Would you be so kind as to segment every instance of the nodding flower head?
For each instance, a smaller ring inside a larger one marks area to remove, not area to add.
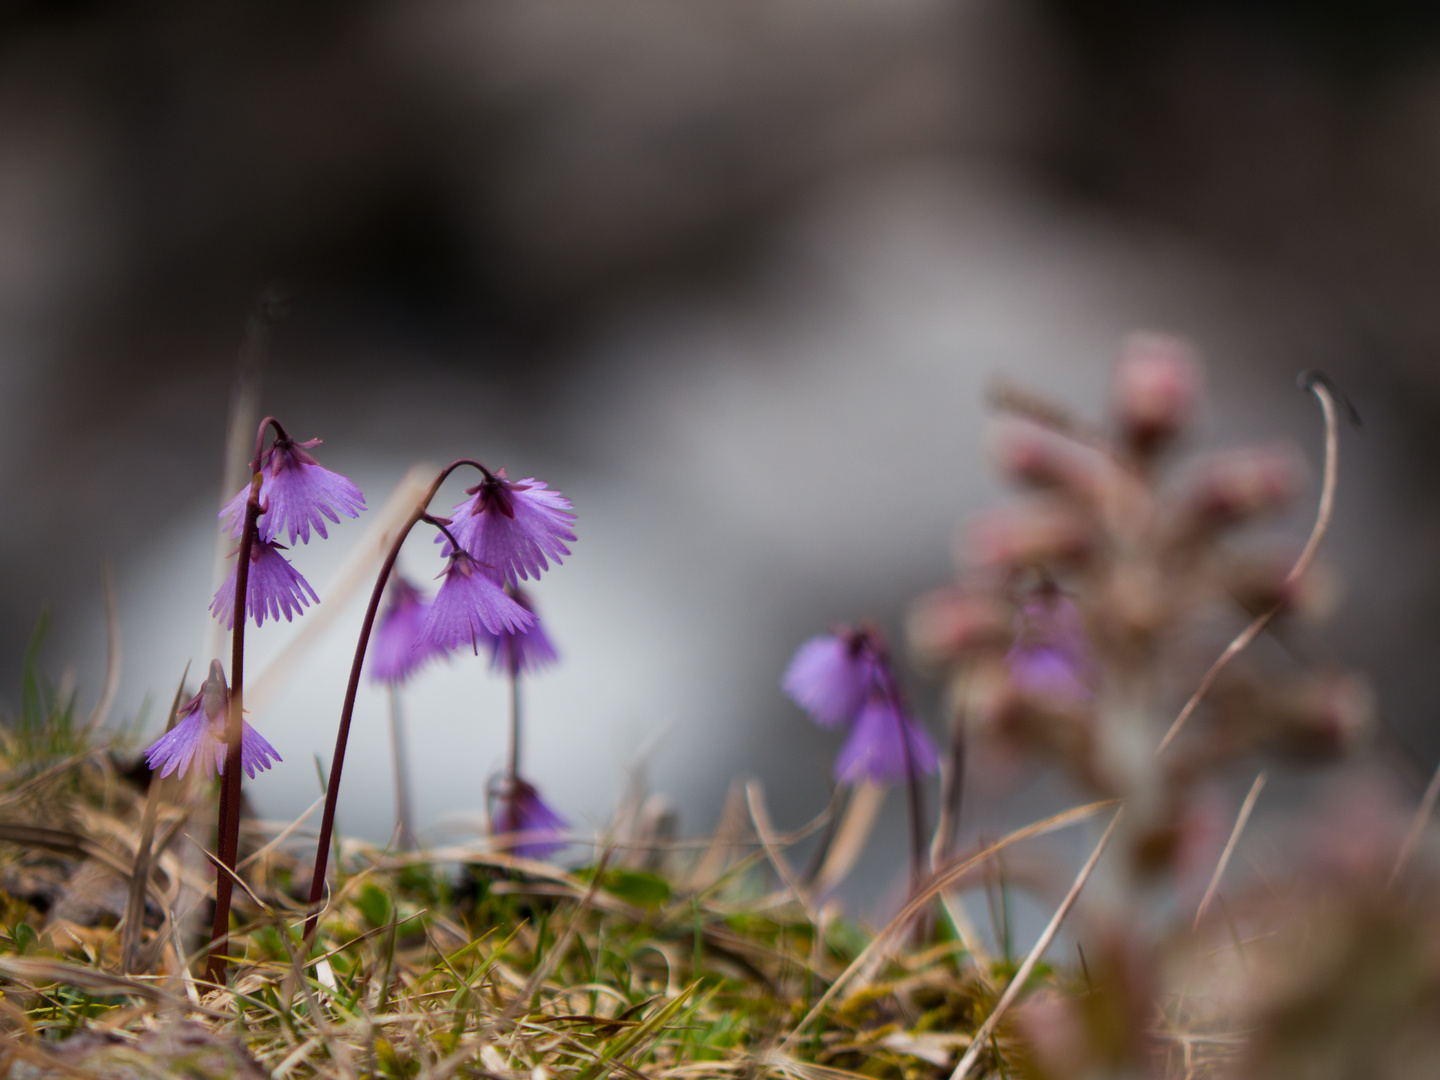
[[[815,637],[801,646],[792,659],[783,677],[782,685],[787,694],[821,726],[832,727],[849,722],[857,716],[870,692],[878,685],[882,660],[879,645],[867,630],[841,627],[834,633]]]
[[[876,691],[865,700],[856,719],[850,736],[836,760],[834,774],[837,780],[851,783],[867,780],[879,783],[902,783],[936,771],[939,763],[938,753],[928,733],[911,717],[893,692]]]
[[[145,752],[147,766],[164,778],[176,772],[183,776],[194,760],[208,778],[213,780],[217,773],[223,773],[227,748],[226,725],[229,695],[224,672],[219,660],[213,660],[207,678],[196,696],[183,706],[176,725],[152,744]],[[249,778],[282,760],[277,751],[247,723],[242,722],[241,765]]]
[[[528,629],[523,631],[502,631],[489,637],[487,644],[491,650],[491,670],[517,675],[522,672],[535,672],[556,663],[558,656],[554,646],[548,637],[528,595],[519,589],[512,589],[511,594],[516,603],[533,615],[534,621]]]
[[[502,781],[495,821],[496,834],[516,834],[519,841],[511,849],[516,856],[541,860],[566,846],[562,832],[569,823],[544,802],[534,786],[517,777],[509,777]]]
[[[534,623],[535,616],[512,599],[491,578],[486,569],[464,550],[452,550],[443,575],[445,579],[426,616],[421,630],[422,648],[428,645],[443,649],[456,648],[469,643],[477,653],[479,644],[490,635],[528,630]]]
[[[262,509],[257,525],[259,537],[268,541],[277,541],[283,533],[288,533],[287,543],[308,543],[312,526],[321,538],[328,538],[325,519],[337,524],[341,513],[353,518],[366,508],[362,491],[349,478],[324,468],[307,451],[320,443],[319,438],[299,443],[280,434],[262,460],[259,498]],[[239,538],[250,488],[248,484],[221,509],[220,517],[233,536]]]
[[[396,684],[402,682],[434,657],[444,654],[444,650],[423,637],[422,632],[431,604],[416,587],[396,573],[389,584],[389,601],[377,627],[369,653],[369,674],[372,681]]]
[[[453,508],[451,531],[458,542],[479,562],[487,566],[495,582],[518,585],[520,579],[537,578],[550,567],[546,557],[559,564],[571,551],[565,544],[577,540],[572,528],[575,519],[570,502],[558,492],[549,490],[545,482],[530,478],[516,482],[508,481],[503,467],[466,492],[472,497]]]
[[[309,584],[280,553],[280,545],[257,538],[252,542],[246,590],[246,613],[254,619],[257,626],[263,625],[267,613],[277,622],[283,613],[287,622],[312,602],[318,602],[318,596]],[[233,629],[237,567],[233,567],[212,600],[210,610],[215,617],[224,620],[227,629]]]
[[[1011,681],[1020,692],[1075,701],[1089,700],[1093,695],[1097,678],[1097,668],[1089,646],[1079,612],[1074,602],[1053,585],[1045,583],[1025,599],[1016,618],[1016,637],[1005,659]]]

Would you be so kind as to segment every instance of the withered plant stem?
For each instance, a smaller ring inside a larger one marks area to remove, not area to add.
[[[1322,377],[1309,377],[1303,384],[1320,402],[1325,425],[1325,459],[1322,489],[1314,525],[1304,548],[1284,580],[1281,599],[1261,613],[1233,639],[1209,669],[1164,736],[1156,752],[1162,753],[1179,733],[1229,663],[1254,642],[1289,600],[1290,591],[1311,566],[1332,519],[1338,472],[1338,428],[1336,404],[1331,389]]]
[[[428,517],[428,507],[441,485],[453,471],[463,466],[475,467],[487,478],[492,474],[482,465],[471,459],[457,459],[439,472],[409,517],[397,532],[378,574],[365,614],[353,659],[337,733],[335,748],[325,789],[326,796],[316,851],[309,901],[311,909],[304,926],[304,938],[308,942],[314,933],[319,917],[319,905],[323,898],[337,802],[353,711],[366,652],[381,599],[402,545],[416,524]],[[458,549],[448,531],[436,523]]]
[[[1114,833],[1124,811],[1122,806],[1112,818],[1106,830],[1077,875],[1071,886],[1039,938],[1015,973],[996,1005],[974,1036],[951,1076],[950,1080],[965,1080],[978,1057],[989,1045],[994,1032],[1003,1016],[1018,995],[1056,935],[1065,918],[1096,866]]]

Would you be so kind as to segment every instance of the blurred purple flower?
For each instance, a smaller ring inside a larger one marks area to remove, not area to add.
[[[280,545],[257,538],[252,543],[250,555],[251,561],[246,590],[246,613],[254,618],[257,626],[263,625],[267,613],[277,622],[282,614],[288,622],[313,601],[318,603],[318,596],[309,584],[280,553]],[[209,609],[215,617],[224,620],[227,629],[233,629],[233,620],[237,567],[233,567],[213,598]]]
[[[897,702],[893,693],[878,691],[869,696],[861,708],[849,738],[836,760],[834,775],[837,780],[851,783],[866,780],[882,783],[900,783],[927,773],[934,773],[940,764],[937,751],[929,735]]]
[[[558,656],[553,644],[548,637],[528,595],[518,589],[513,589],[512,595],[517,604],[533,615],[534,621],[528,630],[515,632],[506,630],[490,635],[487,643],[491,651],[491,670],[515,674],[538,671],[558,661]]]
[[[783,677],[782,685],[787,694],[822,727],[834,727],[853,720],[864,704],[867,696],[878,684],[879,653],[871,636],[863,630],[840,628],[836,633],[815,637],[801,646],[792,659]]]
[[[516,777],[504,780],[495,821],[496,834],[529,834],[510,849],[515,855],[526,858],[542,859],[565,847],[566,843],[561,834],[568,823],[542,800],[534,786]]]
[[[485,568],[466,552],[452,550],[444,574],[445,580],[430,606],[421,630],[421,648],[432,646],[444,649],[456,648],[468,642],[478,653],[478,644],[489,636],[506,631],[524,631],[534,624],[535,616],[514,601],[489,576]]]
[[[197,695],[183,707],[176,725],[152,744],[145,752],[147,766],[164,778],[177,771],[183,776],[195,760],[209,781],[223,771],[226,754],[226,720],[228,701],[228,690],[221,662],[213,659],[208,676]],[[282,760],[277,751],[246,722],[242,722],[241,765],[247,775],[253,779],[257,771],[263,771]]]
[[[444,654],[444,650],[421,636],[431,604],[415,586],[396,573],[390,582],[387,606],[380,619],[369,652],[369,675],[373,682],[400,683],[433,658]]]
[[[496,582],[517,584],[521,578],[538,578],[549,566],[547,556],[558,564],[571,553],[565,542],[574,542],[572,504],[558,492],[549,490],[545,482],[530,478],[515,482],[509,481],[503,468],[466,492],[472,497],[453,509],[451,531],[458,542],[480,563],[485,565]]]
[[[1016,619],[1016,638],[1005,658],[1011,680],[1022,692],[1077,701],[1090,699],[1094,694],[1096,669],[1078,610],[1073,601],[1051,584],[1038,589],[1024,601]]]
[[[299,444],[287,436],[276,438],[261,464],[262,481],[259,496],[263,511],[258,520],[258,536],[268,541],[277,541],[282,533],[288,531],[288,543],[308,543],[312,526],[321,538],[328,538],[325,519],[338,524],[339,512],[353,518],[366,508],[362,492],[356,484],[345,476],[323,468],[307,451],[320,443],[316,438]],[[232,536],[239,537],[250,487],[249,483],[221,509],[220,517]]]

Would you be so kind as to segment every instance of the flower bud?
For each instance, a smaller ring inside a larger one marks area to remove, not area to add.
[[[1134,452],[1147,455],[1159,449],[1182,429],[1193,413],[1201,384],[1201,366],[1192,348],[1181,339],[1157,334],[1134,334],[1125,343],[1115,377],[1114,406],[1118,426]]]
[[[1018,481],[1073,497],[1087,504],[1098,503],[1103,478],[1101,462],[1096,453],[1031,425],[1013,422],[1003,426],[994,439],[994,452],[1001,469]]]
[[[1012,571],[1040,566],[1068,566],[1083,563],[1088,557],[1094,545],[1093,529],[1079,513],[1056,502],[1050,501],[997,509],[979,518],[970,529],[967,546],[970,559],[983,568]]]
[[[991,597],[974,594],[952,586],[931,591],[913,604],[906,621],[907,639],[916,660],[923,665],[939,666],[975,651],[1004,647],[1010,633],[1005,611],[998,601]]]
[[[1296,495],[1302,483],[1303,465],[1297,453],[1287,446],[1270,446],[1214,455],[1204,463],[1179,511],[1181,538],[1191,539],[1237,525],[1268,512],[1284,508]]]

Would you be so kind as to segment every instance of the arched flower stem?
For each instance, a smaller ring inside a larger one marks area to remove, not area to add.
[[[456,549],[461,550],[444,526],[430,517],[428,507],[441,485],[453,471],[463,466],[475,467],[487,477],[491,475],[483,465],[471,459],[458,459],[441,470],[395,537],[378,574],[362,624],[353,659],[340,719],[326,789],[326,795],[315,856],[309,903],[312,909],[306,920],[303,937],[309,942],[319,918],[319,906],[324,897],[328,858],[332,842],[336,806],[353,712],[366,652],[382,596],[402,545],[415,525],[428,519],[447,535]]]
[[[227,963],[229,917],[238,849],[241,798],[244,638],[250,559],[257,530],[257,521],[262,511],[259,496],[262,481],[261,468],[266,430],[272,427],[278,440],[289,437],[275,416],[266,416],[257,427],[254,455],[251,462],[252,477],[237,552],[234,609],[232,619],[232,654],[226,728],[227,746],[217,825],[217,855],[222,868],[217,872],[215,915],[212,932],[212,945],[207,967],[207,979],[218,985],[224,985]]]

